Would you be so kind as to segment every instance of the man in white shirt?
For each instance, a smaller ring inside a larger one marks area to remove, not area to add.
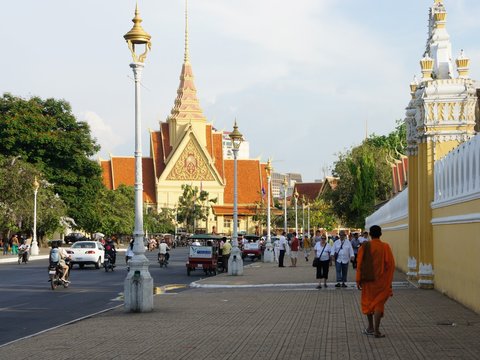
[[[368,237],[369,235],[367,231],[364,231],[360,237],[358,239],[360,243],[360,245],[367,241],[368,241]]]
[[[337,283],[334,287],[348,287],[345,283],[347,281],[348,267],[349,262],[354,260],[354,252],[352,246],[350,242],[346,237],[345,231],[341,230],[340,233],[340,239],[336,240],[333,246],[332,254],[335,259],[336,273]]]
[[[279,241],[279,267],[285,267],[283,263],[286,251],[288,244],[287,240],[285,236],[285,232],[284,231],[281,235],[279,231],[278,233]]]

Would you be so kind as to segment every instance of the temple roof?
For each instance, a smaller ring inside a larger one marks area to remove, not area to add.
[[[134,186],[135,182],[135,161],[134,157],[114,157],[112,156],[110,160],[100,160],[100,164],[103,170],[103,181],[106,187],[110,190],[115,190],[121,185]],[[156,202],[153,158],[142,158],[143,191],[143,198],[144,202],[152,203]]]
[[[186,9],[185,45],[184,61],[180,76],[180,83],[177,92],[177,97],[174,103],[174,106],[168,119],[168,121],[174,120],[193,121],[206,121],[206,120],[197,97],[197,91],[194,82],[194,77],[189,55],[188,40],[188,14]]]
[[[295,190],[299,195],[299,199],[301,203],[302,199],[304,197],[306,202],[312,202],[316,200],[319,196],[322,188],[323,183],[321,182],[316,182],[312,183],[295,183],[293,192],[295,193]]]

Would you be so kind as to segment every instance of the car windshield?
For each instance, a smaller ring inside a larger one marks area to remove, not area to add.
[[[95,243],[84,243],[79,242],[75,243],[72,247],[73,248],[95,248]]]

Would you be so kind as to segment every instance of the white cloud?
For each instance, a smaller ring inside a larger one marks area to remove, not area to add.
[[[115,147],[122,144],[123,142],[120,135],[113,130],[112,126],[107,124],[107,122],[103,119],[96,113],[92,111],[86,111],[80,114],[79,118],[88,123],[91,129],[92,137],[96,138],[98,143],[102,146],[101,152],[104,154],[113,151]]]

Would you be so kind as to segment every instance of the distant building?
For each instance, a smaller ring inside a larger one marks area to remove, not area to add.
[[[232,160],[233,158],[233,153],[232,148],[233,148],[231,140],[229,136],[230,132],[223,131],[223,138],[222,142],[223,144],[223,155],[224,159],[228,159]],[[250,158],[249,149],[249,142],[244,140],[241,144],[238,153],[238,159],[248,159]]]
[[[271,181],[272,191],[272,198],[283,198],[284,196],[283,183],[286,176],[287,180],[288,185],[287,190],[287,196],[292,196],[293,190],[295,183],[302,183],[302,178],[301,174],[295,173],[285,173],[287,174],[273,172]]]

